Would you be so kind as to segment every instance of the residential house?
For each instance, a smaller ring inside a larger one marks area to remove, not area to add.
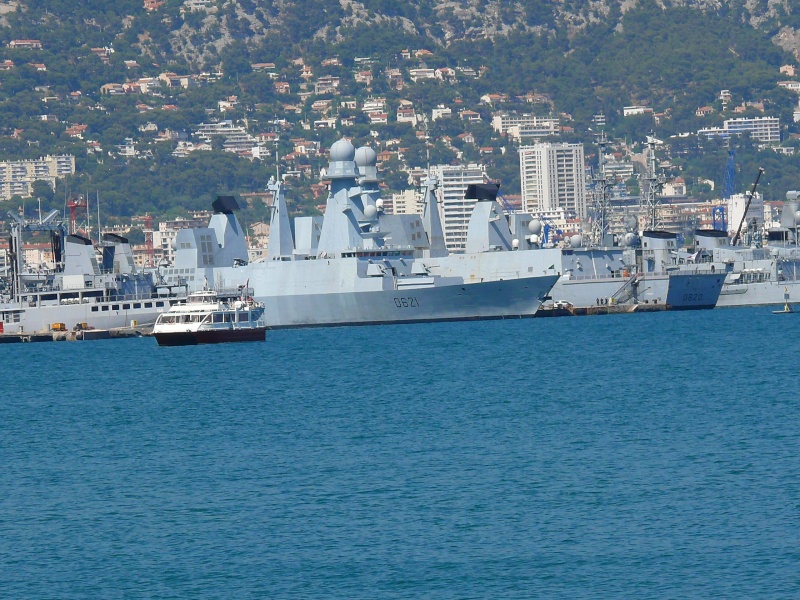
[[[480,113],[474,111],[468,110],[463,110],[459,112],[459,114],[461,120],[469,122],[477,122],[481,120]]]
[[[223,112],[233,110],[239,105],[238,96],[235,95],[218,101],[218,111]]]
[[[112,83],[102,85],[99,92],[103,95],[125,95],[125,89],[122,84]]]
[[[314,112],[325,114],[329,111],[333,100],[327,99],[321,99],[313,102],[310,109]]]
[[[474,145],[476,140],[475,139],[474,135],[471,133],[467,132],[459,135],[458,134],[458,138],[464,143]]]
[[[287,94],[291,93],[290,88],[290,84],[285,81],[276,81],[273,85],[275,92],[281,94]]]
[[[409,75],[410,79],[414,82],[418,82],[424,80],[431,79],[435,79],[435,70],[430,68],[424,68],[420,67],[422,68],[409,69]]]
[[[495,105],[501,103],[507,102],[508,98],[507,94],[495,93],[490,94],[486,94],[480,97],[480,101],[482,104]]]
[[[445,105],[440,105],[433,109],[432,110],[431,121],[435,121],[440,118],[450,118],[452,115],[452,110],[448,107],[443,106]]]
[[[366,86],[370,86],[373,80],[374,76],[372,71],[358,71],[354,76],[355,82]]]
[[[382,97],[375,98],[371,97],[366,99],[362,106],[361,111],[369,113],[369,112],[384,111],[386,108],[386,99]]]
[[[192,77],[188,75],[180,76],[171,72],[163,72],[157,78],[170,88],[178,88],[178,87],[186,89],[190,87],[194,82]]]
[[[368,115],[371,124],[384,124],[388,123],[388,114],[385,112],[369,112]]]
[[[651,114],[653,113],[653,109],[649,107],[638,105],[623,107],[623,117],[634,116],[638,115]]]
[[[71,137],[77,138],[82,141],[83,135],[89,127],[88,125],[73,125],[66,128],[66,134]]]
[[[705,106],[698,108],[695,113],[697,117],[703,117],[708,116],[714,113],[714,111],[713,107],[709,106]]]
[[[417,117],[415,112],[413,108],[398,108],[396,115],[396,119],[398,123],[409,123],[413,126],[416,126],[417,122]]]
[[[325,76],[318,78],[314,86],[316,94],[327,94],[336,93],[340,83],[340,78],[333,76]]]
[[[40,40],[23,39],[21,40],[13,40],[9,42],[7,46],[10,48],[21,49],[42,49],[42,44]]]
[[[397,68],[388,68],[384,70],[384,74],[390,87],[397,90],[402,90],[405,84],[401,70]]]
[[[435,69],[435,77],[438,79],[447,83],[455,83],[457,79],[456,71],[453,69],[448,67],[444,67]]]
[[[800,93],[800,81],[789,80],[787,81],[780,81],[776,84],[783,88],[796,93]]]

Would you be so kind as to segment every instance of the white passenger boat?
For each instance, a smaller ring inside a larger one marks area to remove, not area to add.
[[[154,326],[153,334],[160,346],[194,345],[198,344],[265,340],[266,324],[264,317],[264,304],[253,300],[252,296],[241,290],[232,291],[228,293],[221,291],[204,290],[190,294],[185,302],[172,306],[169,311],[160,315]]]

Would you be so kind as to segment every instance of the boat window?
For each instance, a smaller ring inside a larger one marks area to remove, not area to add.
[[[98,310],[98,306],[92,306],[91,309],[92,312],[97,312]]]
[[[164,302],[156,302],[156,307],[164,307]]]
[[[241,312],[238,314],[238,318],[239,322],[247,322],[249,319],[248,314],[250,313],[245,312]]]
[[[224,318],[225,316],[225,321],[226,323],[230,323],[233,322],[234,318],[234,314],[232,313],[225,313]]]
[[[107,305],[103,305],[101,308],[102,311],[107,311],[109,310],[109,306]]]
[[[214,313],[213,318],[213,322],[216,323],[222,323],[224,319],[223,318],[223,314],[219,313]]]
[[[203,323],[210,323],[212,318],[212,316],[211,314],[207,314],[202,320]]]
[[[152,308],[152,302],[145,302],[144,305],[145,308]]]
[[[120,305],[113,305],[112,308],[112,310],[118,311],[120,309]]]
[[[127,304],[123,304],[122,308],[124,309],[122,310],[130,310],[131,306],[132,305],[125,303]]]

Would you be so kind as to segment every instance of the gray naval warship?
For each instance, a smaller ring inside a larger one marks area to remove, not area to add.
[[[237,205],[233,196],[216,199],[209,227],[180,230],[175,240],[175,264],[164,272],[167,283],[187,283],[191,289],[249,286],[256,301],[265,303],[265,315],[269,328],[276,328],[532,317],[560,275],[561,252],[555,248],[530,252],[498,252],[499,247],[487,247],[486,251],[451,254],[446,250],[435,192],[437,181],[432,178],[427,181],[422,215],[390,215],[384,212],[378,184],[376,152],[367,146],[356,150],[348,140],[339,140],[330,148],[330,161],[324,177],[331,183],[324,217],[297,217],[291,230],[280,178],[270,180],[273,202],[267,258],[249,264],[244,234],[235,214]],[[487,219],[479,234],[487,237],[492,229],[491,214],[478,204],[477,211]]]
[[[642,197],[642,209],[646,211],[647,222],[643,231],[638,231],[638,221],[634,219],[626,225],[629,230],[623,235],[612,235],[609,228],[607,191],[610,181],[604,169],[605,135],[600,135],[598,141],[600,162],[599,175],[594,178],[595,200],[592,236],[574,235],[565,240],[562,258],[562,276],[550,294],[554,304],[565,304],[576,307],[627,305],[634,307],[658,306],[672,310],[713,309],[719,300],[725,276],[707,264],[690,263],[683,259],[676,234],[662,229],[659,217],[660,194],[664,181],[663,175],[658,172],[655,154],[656,140],[651,136],[647,138],[648,168],[643,180],[645,191]],[[532,247],[541,241],[542,222],[534,219],[530,224],[531,236],[520,238]]]
[[[92,241],[82,236],[68,233],[66,224],[58,218],[59,211],[53,211],[43,219],[29,221],[14,213],[8,213],[12,223],[8,272],[0,281],[0,334],[21,334],[73,328],[111,329],[150,324],[185,292],[184,288],[163,285],[156,273],[143,271],[135,266],[129,240],[117,235],[107,233],[98,248],[101,254],[99,261]],[[52,263],[32,266],[25,263],[23,248],[24,235],[35,234],[49,243],[53,259]]]
[[[623,236],[615,236],[610,233],[606,215],[609,208],[602,202],[596,202],[592,239],[578,233],[561,241],[561,277],[551,291],[541,315],[570,314],[569,310],[606,306],[616,306],[634,310],[656,307],[660,309],[684,310],[713,308],[718,301],[725,276],[704,264],[691,264],[681,259],[677,235],[658,228],[657,209],[658,178],[654,175],[648,178],[650,192],[645,200],[648,205],[649,226],[641,232],[630,231]],[[537,252],[550,243],[545,227],[549,225],[536,215],[521,213],[505,213],[499,204],[493,201],[498,195],[498,185],[477,185],[477,202],[469,225],[466,249],[469,254],[499,249],[521,252]],[[638,224],[635,219],[628,225],[631,230]],[[605,197],[605,188],[600,193]]]
[[[779,225],[762,232],[755,223],[749,224],[743,234],[734,242],[725,231],[713,230],[695,230],[695,252],[686,255],[685,261],[712,268],[726,276],[717,307],[779,305],[800,301],[800,191],[789,191],[782,209]]]

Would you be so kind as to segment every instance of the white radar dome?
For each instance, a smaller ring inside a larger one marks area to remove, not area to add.
[[[542,222],[537,219],[533,219],[528,225],[529,231],[533,234],[539,235],[542,230]]]
[[[626,246],[632,246],[635,242],[637,238],[637,236],[633,233],[627,233],[624,237],[624,242]]]
[[[797,211],[794,216],[795,216],[795,224],[800,224],[800,211]]]
[[[580,247],[582,243],[582,236],[579,234],[575,234],[570,237],[570,243],[571,247],[576,248]]]
[[[360,167],[369,167],[376,166],[377,162],[377,154],[372,148],[365,146],[358,148],[355,152],[355,157],[354,157],[356,164]]]
[[[377,214],[377,208],[373,205],[367,205],[364,209],[364,216],[369,220],[370,220],[374,219]]]
[[[380,199],[380,198],[376,200],[375,205],[378,210],[383,210],[384,204],[384,203],[383,199]]]
[[[349,140],[341,139],[333,144],[330,149],[330,160],[339,162],[354,161],[355,149]]]
[[[519,240],[515,238],[515,239],[512,240],[512,248],[514,249],[518,249],[519,247]]]
[[[530,243],[534,244],[538,244],[540,240],[539,236],[535,234],[531,234],[529,237],[529,239]]]

